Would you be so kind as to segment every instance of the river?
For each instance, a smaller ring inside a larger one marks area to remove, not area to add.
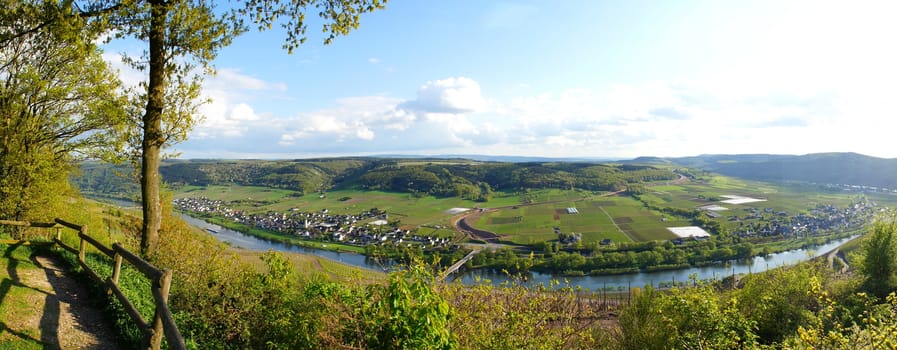
[[[744,274],[764,271],[773,268],[795,264],[827,253],[855,237],[849,237],[805,249],[798,249],[772,254],[766,257],[737,260],[700,267],[674,270],[615,275],[568,277],[562,277],[536,272],[527,273],[527,285],[534,286],[540,284],[548,285],[553,280],[567,281],[571,287],[580,286],[591,290],[610,289],[621,289],[651,285],[656,286],[666,282],[687,282],[693,274],[699,280],[721,279],[734,274]],[[240,248],[263,251],[272,250],[316,255],[336,261],[364,268],[381,271],[388,270],[381,264],[363,255],[314,249],[265,240],[181,214],[185,221],[224,242]],[[474,284],[479,279],[498,284],[510,280],[506,275],[483,270],[474,270],[455,275],[451,278],[465,284]],[[134,207],[138,205],[128,201],[101,199],[102,201],[123,207]],[[207,228],[212,228],[217,233],[210,233]]]
[[[547,286],[553,280],[567,281],[571,287],[580,286],[591,290],[642,287],[646,285],[657,286],[664,282],[687,282],[692,274],[700,280],[720,279],[731,275],[765,271],[772,268],[795,264],[826,253],[849,241],[852,238],[844,238],[807,249],[797,249],[750,259],[737,260],[701,267],[674,270],[615,275],[571,277],[560,277],[544,273],[532,272],[527,275],[527,285],[537,285],[541,283]],[[261,251],[271,250],[311,254],[360,267],[382,271],[386,269],[382,265],[362,255],[351,253],[342,253],[308,248],[265,240],[213,224],[182,214],[184,220],[232,246]],[[473,270],[454,276],[452,280],[459,280],[465,284],[475,284],[477,279],[490,281],[497,284],[508,281],[508,275],[481,270]],[[217,233],[209,233],[208,228],[212,228]]]

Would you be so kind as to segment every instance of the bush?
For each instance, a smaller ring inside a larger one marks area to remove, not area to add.
[[[725,298],[720,295],[709,285],[698,285],[697,287],[682,289],[674,288],[665,293],[656,292],[649,287],[637,296],[630,307],[624,310],[620,318],[621,336],[619,343],[624,349],[669,349],[680,348],[703,349],[739,349],[757,346],[757,337],[754,332],[755,322],[747,318],[738,310],[738,298]]]

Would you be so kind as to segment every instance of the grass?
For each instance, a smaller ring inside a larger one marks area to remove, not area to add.
[[[355,214],[375,207],[390,212],[390,219],[398,219],[404,228],[418,228],[420,234],[454,238],[461,238],[450,228],[453,215],[446,212],[452,208],[497,208],[485,213],[473,226],[497,233],[510,243],[527,245],[539,242],[556,240],[555,226],[565,233],[581,233],[585,243],[610,239],[616,242],[662,240],[676,238],[667,228],[692,225],[690,220],[670,216],[647,208],[640,202],[628,196],[603,196],[600,192],[554,189],[522,191],[515,193],[497,192],[489,202],[481,203],[455,198],[418,197],[410,194],[353,189],[331,191],[322,196],[316,193],[297,197],[293,191],[255,187],[227,186],[210,186],[199,188],[188,188],[175,197],[196,197],[200,196],[232,202],[242,200],[233,207],[252,213],[272,211],[282,212],[295,208],[309,212],[327,209],[334,214]],[[708,176],[703,180],[674,185],[662,184],[647,187],[641,198],[649,204],[661,208],[669,207],[690,210],[713,203],[723,195],[737,195],[766,199],[766,201],[736,205],[720,204],[730,210],[720,212],[722,218],[714,219],[727,229],[734,229],[739,223],[728,220],[728,216],[747,216],[746,208],[770,208],[776,212],[783,211],[791,215],[808,212],[818,204],[845,205],[855,200],[856,194],[823,191],[815,187],[790,184],[773,184],[721,176]],[[867,195],[873,200],[885,205],[897,203],[897,196]],[[278,241],[284,238],[270,233],[258,234]],[[580,214],[566,214],[567,207],[576,207]],[[328,247],[345,249],[328,243]]]
[[[687,221],[679,220],[663,221],[664,214],[645,209],[642,204],[632,198],[619,196],[595,198],[589,197],[572,200],[570,196],[560,196],[556,193],[554,198],[564,198],[554,203],[550,203],[506,209],[488,213],[481,217],[475,226],[506,236],[506,240],[519,244],[530,244],[535,242],[553,240],[558,238],[554,230],[555,226],[565,233],[581,233],[585,243],[610,239],[616,242],[662,240],[676,238],[665,227],[688,225]],[[579,214],[568,214],[566,208],[577,208]]]
[[[294,277],[302,279],[310,278],[318,275],[322,275],[332,280],[342,282],[362,283],[364,284],[385,282],[387,277],[385,273],[362,268],[334,261],[329,259],[311,255],[295,253],[282,253],[292,265],[294,269]],[[264,252],[253,251],[242,249],[232,249],[241,259],[255,267],[262,273],[266,267],[260,257]]]
[[[517,200],[503,194],[498,196],[494,202],[482,203],[456,198],[416,197],[409,194],[378,191],[342,190],[327,192],[323,197],[318,193],[301,196],[290,196],[291,191],[269,189],[260,187],[226,186],[210,186],[203,188],[193,188],[188,192],[179,192],[175,198],[204,196],[211,199],[232,202],[252,198],[252,202],[235,203],[230,205],[233,209],[243,210],[249,213],[262,213],[270,211],[285,212],[294,208],[306,212],[317,212],[325,209],[334,214],[356,214],[375,208],[387,211],[391,216],[401,219],[404,225],[416,226],[449,226],[451,216],[445,212],[455,207],[468,208],[489,205],[504,205],[510,201],[519,204]]]
[[[44,273],[30,261],[31,249],[24,246],[12,246],[0,244],[3,255],[0,259],[0,349],[43,349],[44,345],[41,339],[41,331],[38,324],[32,321],[41,319],[43,307],[36,307],[38,303],[44,303],[45,293],[22,283],[21,276],[27,273]]]

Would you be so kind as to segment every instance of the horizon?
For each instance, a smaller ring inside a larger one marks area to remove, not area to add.
[[[556,160],[562,162],[588,161],[601,162],[633,161],[642,158],[676,159],[683,158],[713,157],[730,156],[734,157],[745,156],[799,157],[818,155],[853,155],[884,160],[897,160],[897,157],[882,157],[854,152],[818,152],[814,153],[797,154],[777,153],[718,153],[708,153],[670,157],[647,155],[632,157],[572,156],[542,156],[520,155],[497,155],[475,154],[353,154],[279,158],[189,158],[185,157],[167,158],[162,161],[194,160],[199,161],[207,160],[213,161],[248,160],[273,161],[308,160],[317,159],[360,158],[431,159],[454,159],[475,160],[496,161],[519,162],[512,160],[501,160],[505,158],[515,158],[541,160]],[[101,160],[87,160],[101,162]],[[528,160],[520,160],[524,162]]]
[[[281,49],[283,32],[247,32],[222,51],[214,62],[219,73],[203,82],[203,95],[214,101],[200,109],[206,119],[191,132],[187,141],[170,149],[188,159],[286,159],[395,154],[471,154],[557,158],[591,157],[629,159],[641,156],[678,157],[705,154],[800,154],[852,152],[883,158],[897,158],[897,148],[887,145],[897,112],[890,93],[897,78],[897,50],[885,44],[897,27],[889,18],[897,3],[868,1],[850,3],[761,1],[745,3],[731,1],[662,3],[597,1],[550,3],[531,1],[516,3],[470,1],[448,3],[389,2],[386,9],[362,17],[360,28],[324,47],[316,18],[310,21],[310,40],[291,56]],[[112,41],[103,54],[127,84],[134,85],[143,75],[122,68],[119,53],[139,53],[143,46],[129,41]]]

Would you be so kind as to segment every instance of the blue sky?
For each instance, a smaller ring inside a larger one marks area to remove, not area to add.
[[[893,138],[897,116],[897,48],[894,44],[896,2],[752,1],[431,1],[391,0],[383,11],[364,16],[359,29],[325,47],[316,24],[309,27],[309,41],[291,56],[281,49],[283,34],[277,31],[247,33],[221,52],[215,63],[219,74],[204,81],[204,93],[214,101],[201,109],[204,120],[191,133],[188,141],[173,147],[185,158],[300,158],[324,156],[394,154],[468,154],[585,157],[687,156],[700,154],[739,153],[801,154],[819,152],[856,152],[882,157],[897,157]],[[138,52],[139,48],[117,43],[116,50]],[[132,72],[122,71],[124,81],[139,79]],[[107,56],[114,61],[114,49]]]

